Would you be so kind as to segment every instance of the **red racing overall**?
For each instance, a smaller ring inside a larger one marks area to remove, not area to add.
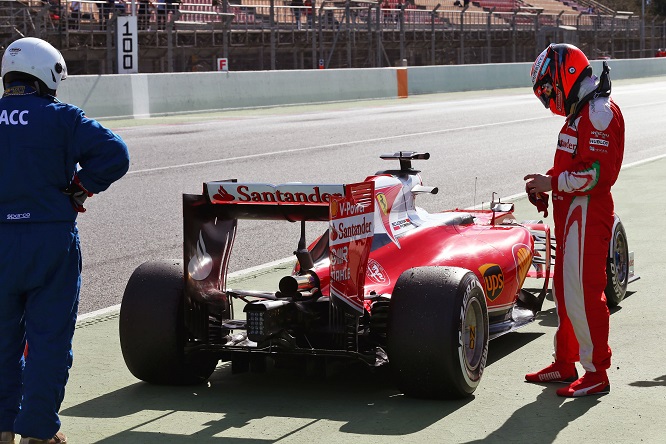
[[[587,102],[573,121],[568,118],[560,133],[553,166],[547,173],[551,177],[555,234],[557,247],[553,288],[559,323],[554,342],[556,361],[571,363],[579,361],[586,371],[604,371],[610,367],[611,351],[608,344],[609,330],[609,314],[604,293],[606,282],[606,264],[614,218],[614,206],[610,188],[617,179],[623,159],[625,126],[621,111],[609,97],[600,97]]]

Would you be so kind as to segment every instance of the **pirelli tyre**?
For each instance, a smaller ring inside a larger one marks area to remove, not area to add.
[[[389,363],[398,386],[406,395],[421,398],[436,398],[453,399],[466,397],[472,394],[480,382],[486,362],[489,337],[489,323],[485,295],[477,276],[469,270],[453,267],[420,267],[405,271],[397,281],[391,299],[388,326],[388,353]]]
[[[184,355],[185,333],[183,313],[183,261],[153,261],[142,264],[134,271],[129,280],[124,293],[120,311],[119,328],[121,349],[126,364],[131,373],[137,378],[150,383],[168,385],[181,385],[201,383],[210,377],[218,362],[216,358],[201,354],[188,356]]]
[[[606,270],[607,276],[607,285],[605,291],[608,307],[616,307],[625,297],[629,278],[629,252],[626,232],[622,223],[616,214],[612,233]]]

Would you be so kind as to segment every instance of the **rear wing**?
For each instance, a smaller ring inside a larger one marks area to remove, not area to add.
[[[224,180],[204,183],[202,195],[183,194],[183,226],[184,232],[183,247],[185,290],[189,297],[211,301],[226,298],[226,284],[228,265],[237,229],[237,223],[239,219],[303,221],[329,221],[330,202],[345,197],[345,184],[313,184],[293,183],[276,185],[260,183],[240,183],[235,180]]]

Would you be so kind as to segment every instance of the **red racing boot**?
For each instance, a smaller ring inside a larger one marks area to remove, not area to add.
[[[593,395],[602,395],[610,393],[610,384],[607,375],[605,371],[591,372],[587,371],[583,376],[572,383],[568,386],[557,390],[556,392],[558,396],[569,397],[577,397]]]
[[[530,373],[525,375],[525,379],[527,382],[540,383],[550,382],[563,383],[572,383],[578,379],[578,374],[574,363],[565,363],[556,361],[547,367],[535,373]]]

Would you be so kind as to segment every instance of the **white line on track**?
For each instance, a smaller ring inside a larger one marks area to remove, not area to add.
[[[265,157],[298,152],[319,150],[328,148],[384,141],[414,137],[477,129],[480,128],[515,124],[546,119],[553,116],[548,116],[544,117],[540,117],[484,124],[421,132],[382,137],[329,144],[283,150],[240,156],[174,165],[136,170],[129,171],[127,175],[139,174],[144,173],[206,165]]]
[[[329,148],[368,143],[374,143],[384,141],[439,134],[499,126],[516,124],[548,119],[553,117],[553,115],[546,115],[548,116],[489,123],[429,131],[404,134],[377,138],[366,139],[344,142],[306,147],[282,150],[239,156],[173,165],[160,167],[142,169],[129,171],[126,175],[131,175],[199,166],[245,160],[306,151],[312,151]],[[657,102],[650,104],[645,104],[639,105],[643,107],[650,105],[662,104],[666,102]]]
[[[256,266],[234,272],[227,275],[228,280],[239,277],[269,268],[276,267],[295,260],[294,256],[290,256],[270,262]],[[92,318],[118,312],[120,308],[120,304],[87,313],[78,316],[77,323]]]

